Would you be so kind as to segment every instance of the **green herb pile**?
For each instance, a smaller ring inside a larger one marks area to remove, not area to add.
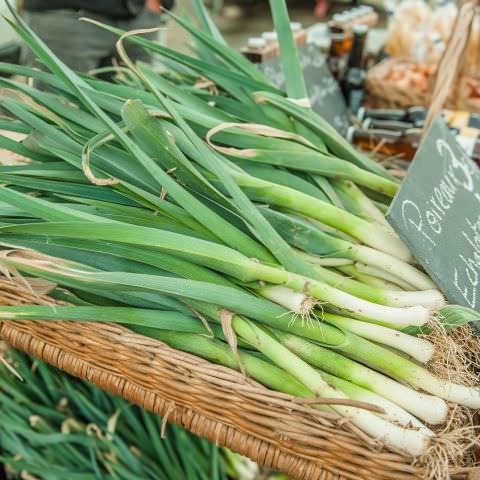
[[[222,480],[237,478],[247,468],[239,457],[189,433],[182,429],[171,425],[162,426],[162,418],[129,404],[123,399],[107,394],[96,387],[78,380],[40,361],[32,361],[28,356],[9,349],[8,357],[16,371],[24,380],[19,380],[4,365],[0,365],[0,407],[2,414],[0,425],[0,465],[3,463],[9,478],[35,478],[45,480],[105,480],[109,479],[170,480]],[[166,437],[160,438],[163,430]]]

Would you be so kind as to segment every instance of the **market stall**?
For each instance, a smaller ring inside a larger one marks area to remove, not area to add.
[[[372,8],[359,7],[329,22],[330,45],[309,41],[311,31],[290,20],[285,1],[271,0],[274,31],[250,38],[241,52],[229,47],[199,0],[191,17],[170,15],[192,38],[195,54],[184,54],[146,37],[148,30],[125,31],[92,19],[90,23],[116,36],[119,61],[114,81],[74,72],[63,63],[14,11],[10,24],[46,69],[0,63],[0,72],[18,77],[0,79],[1,128],[21,137],[0,136],[0,146],[28,160],[0,166],[0,336],[6,343],[162,417],[160,431],[170,422],[297,479],[471,479],[477,473],[478,437],[476,415],[480,405],[477,325],[480,309],[480,173],[475,140],[465,141],[476,130],[467,114],[467,127],[456,130],[455,114],[441,111],[461,70],[465,72],[478,9],[475,2],[466,3],[440,55],[429,100],[393,110],[372,105],[368,79],[378,58],[367,51],[368,31],[380,18]],[[161,57],[165,68],[158,71],[146,63],[130,61],[127,45],[134,44]],[[214,463],[215,472],[226,466]]]

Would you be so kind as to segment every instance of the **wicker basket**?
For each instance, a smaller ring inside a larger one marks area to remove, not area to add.
[[[430,106],[435,78],[435,76],[431,77],[426,90],[421,90],[413,88],[407,88],[399,87],[397,83],[386,80],[390,72],[395,68],[401,65],[410,64],[413,62],[396,58],[390,58],[379,63],[370,69],[366,77],[367,103],[370,108],[408,108],[414,106]],[[480,112],[480,99],[476,98],[468,98],[466,94],[468,90],[465,85],[473,77],[465,76],[461,76],[453,87],[450,95],[446,101],[445,108],[453,110],[460,110],[472,112]]]
[[[366,89],[368,93],[367,102],[369,106],[376,108],[407,108],[413,106],[427,106],[430,101],[430,88],[424,91],[412,88],[407,89],[400,87],[397,83],[385,80],[394,69],[404,65],[412,65],[411,61],[395,58],[389,58],[377,64],[369,70],[366,79]]]
[[[389,74],[396,68],[402,65],[416,65],[412,60],[393,57],[383,61],[376,65],[368,72],[366,80],[366,88],[368,93],[367,104],[374,108],[407,108],[413,106],[423,106],[430,107],[436,93],[438,95],[438,86],[445,87],[440,108],[480,112],[480,99],[468,98],[466,84],[472,77],[480,79],[480,0],[461,0],[461,5],[446,48],[435,74],[431,75],[424,89],[401,86],[394,82],[388,80]],[[454,75],[445,84],[445,71],[441,71],[441,63]]]
[[[12,346],[35,356],[67,372],[162,416],[164,420],[179,424],[194,433],[251,458],[260,464],[285,472],[296,480],[409,480],[422,478],[422,468],[413,465],[411,459],[400,454],[389,452],[347,422],[314,409],[294,397],[269,390],[236,372],[171,348],[160,342],[134,333],[118,325],[65,322],[27,321],[23,322],[3,321],[0,325],[0,337]],[[0,278],[0,305],[31,304],[54,304],[51,299],[39,293],[33,294],[24,285]],[[472,470],[457,471],[459,479],[467,479]]]
[[[473,80],[473,77],[465,76],[461,78],[460,77],[458,89],[459,95],[456,104],[458,110],[462,110],[466,111],[480,113],[480,97],[473,98],[466,95],[468,91],[468,83]],[[475,78],[480,82],[480,75]]]

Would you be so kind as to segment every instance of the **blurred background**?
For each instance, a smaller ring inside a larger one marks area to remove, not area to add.
[[[206,0],[206,4],[210,9],[217,25],[225,36],[229,44],[239,48],[245,44],[248,38],[261,32],[271,30],[272,26],[271,17],[267,0]],[[335,14],[356,4],[371,5],[380,11],[387,12],[394,8],[395,0],[374,0],[366,2],[360,2],[345,0],[334,1],[298,0],[289,0],[289,10],[292,21],[300,22],[307,27],[321,21],[326,21]],[[15,35],[5,22],[0,21],[0,53],[3,58],[15,58],[19,53]],[[162,35],[167,45],[177,49],[187,51],[187,35],[178,25],[171,23]],[[0,12],[2,16],[8,16],[8,11],[5,0],[0,0]],[[24,1],[17,1],[17,9],[24,9]],[[182,7],[188,10],[188,2],[183,2]],[[175,5],[176,10],[179,11],[179,6]],[[102,3],[101,1],[91,3]]]

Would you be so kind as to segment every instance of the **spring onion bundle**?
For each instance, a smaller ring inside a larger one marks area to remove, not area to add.
[[[197,29],[189,19],[173,18],[195,39],[197,57],[185,55],[143,38],[140,31],[127,33],[99,24],[119,35],[118,51],[130,72],[114,84],[71,72],[17,16],[11,24],[50,72],[3,64],[0,71],[24,75],[49,86],[47,91],[2,78],[1,104],[9,117],[0,127],[26,133],[21,144],[0,137],[0,145],[30,158],[30,164],[0,167],[0,242],[5,248],[0,262],[4,269],[49,280],[71,291],[70,306],[52,308],[44,306],[1,307],[0,318],[117,322],[176,347],[232,368],[240,369],[270,388],[301,397],[324,397],[343,400],[325,408],[344,418],[389,447],[417,457],[429,452],[437,437],[432,426],[446,423],[449,402],[475,409],[480,407],[480,388],[435,376],[428,363],[439,352],[434,342],[417,335],[440,326],[442,309],[458,326],[471,320],[472,312],[448,305],[430,278],[416,266],[407,248],[386,222],[383,214],[399,184],[387,171],[352,148],[329,124],[305,106],[295,51],[289,48],[286,11],[275,4],[275,20],[281,41],[288,96],[271,85],[255,67],[221,41],[211,22],[204,22],[205,30]],[[133,65],[125,53],[124,42],[133,42],[163,57],[169,69],[161,74],[144,64]],[[206,78],[215,92],[197,88],[196,79]],[[365,400],[380,408],[374,411],[361,408]],[[198,12],[205,14],[201,1],[195,1]]]
[[[189,433],[182,429],[171,425],[162,425],[162,419],[105,392],[90,384],[82,382],[40,361],[34,361],[27,356],[13,350],[7,350],[7,356],[15,371],[24,381],[20,381],[4,365],[0,365],[0,406],[2,410],[2,421],[0,425],[0,458],[10,478],[41,478],[48,480],[60,479],[131,478],[173,480],[182,479],[193,480],[249,478],[242,475],[248,465],[239,457]],[[161,437],[162,429],[165,435]]]

